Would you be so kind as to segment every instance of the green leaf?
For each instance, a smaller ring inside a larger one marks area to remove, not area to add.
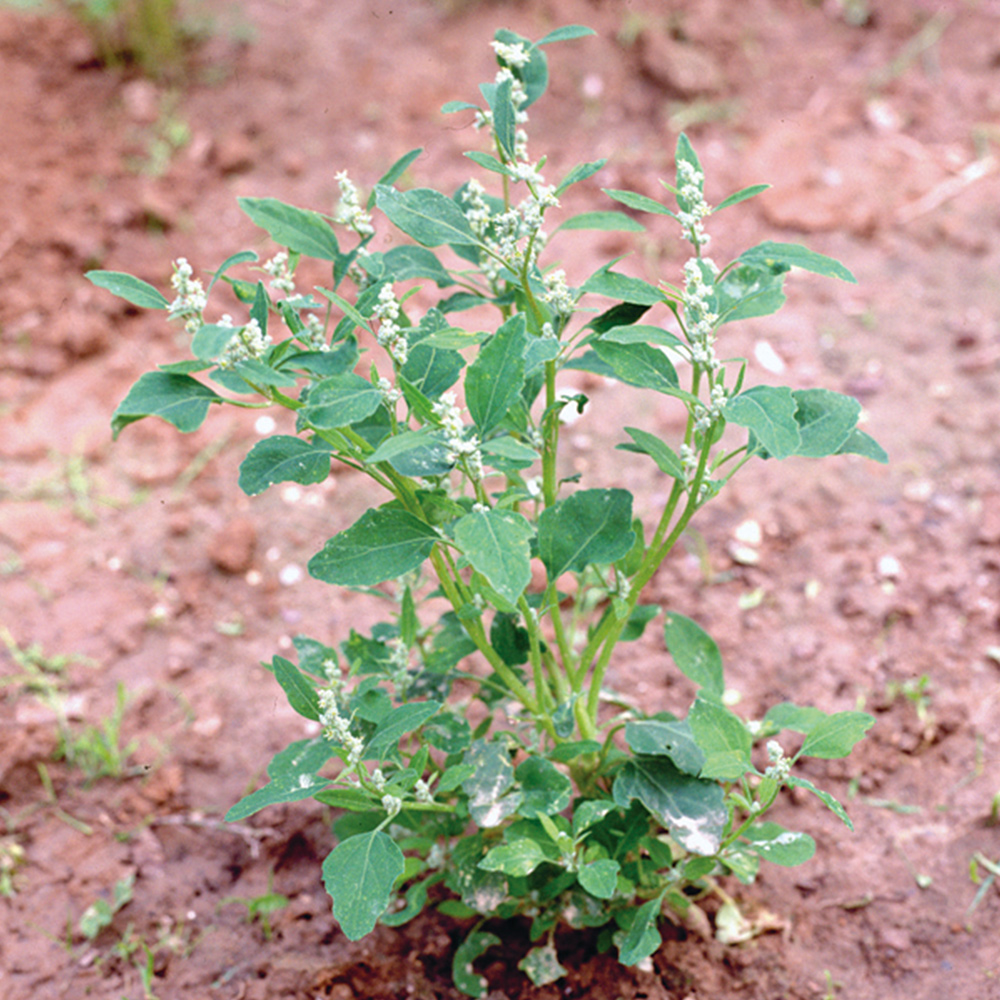
[[[771,185],[767,184],[759,184],[744,188],[728,196],[713,209],[713,214],[724,209],[753,197],[769,189]]]
[[[773,723],[779,730],[786,729],[806,735],[819,724],[827,718],[827,714],[816,708],[808,706],[798,706],[787,701],[771,707],[764,716],[763,723]]]
[[[240,264],[258,260],[258,255],[253,251],[248,251],[236,252],[226,259],[213,274],[207,290],[210,294],[212,289],[217,282],[229,269]]]
[[[451,712],[444,712],[429,720],[425,725],[423,736],[427,743],[446,754],[463,753],[471,744],[471,727],[465,718]],[[469,775],[462,774],[461,779],[456,783],[455,787]]]
[[[784,305],[786,298],[783,289],[786,274],[784,270],[774,271],[742,265],[738,265],[728,271],[715,282],[713,308],[720,317],[720,325],[740,320],[770,315],[776,312]]]
[[[701,177],[698,189],[703,192],[704,182],[704,173],[697,155],[686,135],[682,132],[678,137],[675,153],[675,163],[677,167],[676,176],[676,197],[679,208],[683,211],[691,211],[692,203],[682,195],[682,190],[684,183],[681,175],[680,166],[682,162],[688,162]]]
[[[814,839],[805,833],[789,831],[774,822],[763,822],[752,825],[742,834],[746,840],[750,842],[752,849],[768,860],[781,866],[792,867],[805,863],[814,856],[816,848]]]
[[[663,302],[665,298],[664,294],[654,286],[640,279],[611,271],[609,264],[596,271],[582,286],[581,291],[600,295],[630,303],[649,306]]]
[[[630,191],[611,189],[602,189],[608,196],[634,210],[677,217],[674,213],[660,203],[649,197]]]
[[[550,759],[556,762],[566,763],[582,755],[597,753],[601,748],[600,742],[592,740],[581,740],[558,745],[551,750],[548,755]]]
[[[377,280],[389,280],[396,282],[422,278],[432,279],[440,289],[453,284],[453,279],[433,252],[421,246],[403,245],[392,248],[384,253],[374,253],[360,257],[359,262],[364,271]]]
[[[308,569],[313,577],[325,582],[349,587],[370,586],[398,577],[417,568],[429,555],[439,536],[433,528],[406,511],[395,507],[382,507],[367,511],[354,525],[329,539],[322,550],[309,560]]]
[[[435,476],[445,474],[455,465],[449,458],[449,450],[439,432],[425,427],[418,431],[403,431],[385,439],[373,453],[367,457],[366,463],[372,465],[387,461],[397,472],[407,476]]]
[[[530,553],[529,541],[533,535],[532,527],[523,516],[514,512],[491,509],[483,511],[475,511],[458,520],[454,527],[455,539],[473,568],[484,576],[495,590],[510,603],[515,604],[531,580]]]
[[[322,868],[324,884],[333,901],[333,913],[345,934],[352,941],[359,939],[372,931],[376,923],[389,906],[395,881],[403,873],[405,864],[402,851],[386,833],[379,829],[347,838],[340,843],[324,860]]]
[[[600,859],[581,866],[577,874],[578,881],[583,888],[592,895],[600,899],[610,899],[614,896],[617,886],[617,880],[620,869],[618,862],[607,859]]]
[[[705,755],[706,760],[700,773],[703,778],[730,781],[736,781],[753,768],[750,754],[752,745],[752,738],[744,722],[715,698],[699,692],[687,718],[696,742]]]
[[[335,292],[317,285],[316,290],[333,303],[347,316],[347,333],[352,329],[350,323],[354,324],[373,335],[364,314],[355,306]],[[369,293],[375,289],[368,289]],[[340,331],[340,325],[336,330]]]
[[[824,759],[835,759],[848,756],[875,721],[874,717],[867,713],[856,711],[846,711],[833,714],[811,729],[796,757],[812,757]]]
[[[722,788],[717,782],[704,780],[682,773],[667,757],[638,755],[626,761],[616,777],[612,791],[615,802],[624,809],[635,798],[667,828],[676,841],[692,854],[711,855],[718,851],[728,817]]]
[[[331,376],[316,383],[311,387],[305,406],[297,412],[300,423],[319,429],[336,429],[359,422],[372,415],[382,404],[383,397],[379,389],[363,377],[351,372]]]
[[[524,353],[527,344],[526,323],[524,313],[518,313],[499,328],[494,336],[483,345],[476,360],[470,365],[466,373],[465,384],[466,405],[480,435],[485,436],[499,424],[518,400],[524,383],[525,371]]]
[[[602,159],[577,165],[565,176],[556,189],[557,197],[572,185],[590,177],[597,173],[603,168],[607,161],[606,159]]]
[[[792,394],[797,406],[795,417],[802,439],[796,454],[807,457],[822,457],[838,453],[855,427],[861,411],[861,404],[854,398],[822,388],[793,390]]]
[[[834,277],[852,283],[856,283],[856,279],[844,265],[833,259],[796,244],[782,243],[767,241],[743,252],[737,260],[755,267],[769,267],[780,266],[797,267],[823,276]]]
[[[401,156],[385,173],[377,182],[376,187],[371,192],[367,201],[366,208],[370,212],[375,204],[377,186],[392,186],[404,174],[409,167],[422,153],[423,149],[418,147]]]
[[[791,390],[787,387],[755,386],[726,401],[724,412],[727,421],[749,429],[771,457],[781,459],[797,453],[801,443],[801,436],[795,416],[797,405]]]
[[[517,877],[523,877],[528,875],[548,858],[538,843],[533,840],[522,838],[509,843],[500,844],[490,849],[479,863],[479,867],[488,871],[498,872]]]
[[[558,28],[548,33],[534,44],[539,47],[557,42],[591,36],[597,34],[594,30],[588,27],[580,25],[572,25]]]
[[[510,791],[514,783],[514,769],[505,745],[499,742],[476,740],[464,755],[463,763],[475,767],[475,772],[461,784],[469,800],[469,812],[474,822],[484,829],[498,826],[518,809],[523,798],[519,791]]]
[[[203,324],[194,335],[191,342],[191,352],[198,359],[213,362],[220,358],[228,344],[237,333],[239,328],[214,324]]]
[[[857,454],[883,464],[888,463],[889,459],[887,454],[881,446],[867,433],[855,428],[850,434],[836,454]]]
[[[147,416],[158,416],[185,433],[196,431],[205,420],[209,406],[213,403],[221,403],[225,400],[206,385],[187,375],[156,371],[143,374],[115,410],[111,424],[114,437],[126,426]]]
[[[535,986],[543,986],[553,983],[569,973],[560,963],[555,948],[551,944],[532,948],[518,964],[518,969],[525,973]]]
[[[295,665],[285,658],[275,655],[271,666],[276,679],[286,695],[290,706],[301,716],[317,722],[320,716],[319,698],[316,688],[300,671]]]
[[[616,805],[613,801],[606,799],[585,799],[576,805],[572,819],[572,832],[575,839],[579,840],[582,833],[599,822],[611,812],[616,809]]]
[[[158,289],[143,280],[123,272],[100,270],[91,270],[85,273],[85,277],[95,285],[105,289],[135,305],[144,308],[168,309],[171,304]]]
[[[411,347],[407,360],[401,370],[403,377],[424,395],[430,399],[437,399],[458,380],[465,363],[458,351],[444,348],[419,341]]]
[[[410,702],[394,708],[379,723],[365,747],[363,760],[384,760],[393,755],[402,736],[419,728],[441,709],[441,703],[433,701],[425,702]]]
[[[602,339],[594,340],[593,347],[599,357],[610,366],[619,380],[628,384],[642,388],[647,388],[673,395],[679,384],[677,373],[673,365],[663,352],[644,343],[621,343]]]
[[[493,123],[493,130],[498,144],[507,158],[513,160],[515,156],[515,144],[517,127],[515,110],[512,99],[512,78],[504,78],[499,84],[484,84],[479,87],[491,108]]]
[[[429,888],[441,880],[445,876],[442,871],[421,881],[413,883],[406,891],[404,899],[405,904],[402,909],[395,909],[391,912],[383,915],[380,921],[383,925],[390,927],[399,927],[420,914],[426,906]]]
[[[239,473],[239,486],[249,496],[257,495],[275,483],[290,481],[305,485],[321,483],[329,476],[332,447],[328,443],[317,437],[311,442],[289,435],[275,435],[257,442],[241,463]]]
[[[474,972],[473,963],[492,947],[502,944],[501,939],[491,933],[473,930],[456,949],[452,964],[452,974],[455,985],[462,993],[474,998],[481,998],[486,994],[488,987],[486,979]]]
[[[813,783],[806,779],[791,774],[786,780],[789,786],[803,788],[813,793],[853,832],[854,826],[842,804],[829,793],[816,787]]]
[[[616,446],[620,450],[633,451],[650,456],[662,472],[675,479],[682,481],[686,478],[682,462],[675,452],[660,439],[651,433],[638,428],[624,427],[625,430],[633,440],[633,444],[624,443]]]
[[[246,796],[230,808],[225,817],[228,822],[243,820],[269,805],[300,800],[310,797],[330,784],[330,780],[318,776],[317,772],[335,753],[334,746],[321,738],[296,741],[274,756],[266,769],[271,782]]]
[[[626,966],[633,966],[654,953],[663,941],[656,925],[662,905],[662,895],[648,901],[636,910],[629,929],[618,945],[620,962]]]
[[[583,230],[598,231],[645,232],[644,226],[624,213],[613,211],[591,211],[572,216],[560,225],[553,231],[578,231]]]
[[[495,34],[495,39],[506,44],[521,43],[529,54],[529,60],[523,67],[509,67],[516,77],[522,81],[528,99],[519,108],[524,111],[539,98],[547,90],[549,76],[546,56],[542,49],[535,45],[529,40],[507,29],[499,29]],[[498,57],[498,62],[503,62]]]
[[[481,242],[472,230],[463,212],[453,200],[433,189],[419,188],[404,192],[399,192],[390,187],[380,185],[376,189],[376,203],[395,226],[423,246],[430,247],[446,244],[454,246],[481,246]]]
[[[601,339],[606,342],[613,342],[622,344],[639,343],[670,347],[684,347],[683,342],[675,335],[661,328],[647,324],[630,324],[612,327],[602,334]]]
[[[521,787],[524,799],[519,809],[520,816],[531,818],[541,815],[551,816],[560,813],[569,805],[572,789],[571,780],[547,759],[532,756],[520,764],[515,771],[515,776]]]
[[[551,581],[568,571],[581,572],[588,563],[607,564],[625,556],[631,549],[635,536],[632,526],[632,496],[628,491],[617,489],[590,489],[572,494],[543,511],[538,520],[538,539],[539,555],[547,570]]]
[[[324,260],[336,261],[340,255],[339,246],[335,235],[329,224],[319,213],[295,207],[272,198],[257,198],[243,197],[238,199],[239,206],[254,223],[268,232],[275,243],[297,253]]]
[[[635,753],[654,756],[665,756],[671,759],[678,769],[687,774],[698,776],[705,762],[705,754],[697,741],[688,720],[666,721],[652,720],[631,721],[626,724],[625,731],[626,742]]]
[[[666,617],[664,632],[667,648],[679,669],[691,680],[711,694],[721,697],[724,690],[723,665],[720,651],[714,640],[694,621],[674,612],[669,612]]]
[[[505,471],[529,468],[539,459],[539,454],[536,450],[508,435],[491,439],[481,445],[484,464]]]

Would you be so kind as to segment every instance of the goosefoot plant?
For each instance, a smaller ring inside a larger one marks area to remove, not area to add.
[[[487,991],[472,963],[499,940],[490,922],[527,917],[534,946],[519,965],[537,985],[565,974],[555,951],[558,928],[599,928],[598,944],[632,966],[657,950],[660,919],[680,919],[707,894],[725,895],[717,876],[752,883],[762,860],[796,866],[813,856],[814,840],[764,818],[783,787],[806,788],[850,826],[842,805],[792,769],[804,757],[845,757],[874,720],[868,714],[780,704],[748,722],[726,707],[720,650],[700,625],[670,608],[663,630],[672,663],[699,689],[686,717],[646,712],[605,691],[604,681],[618,644],[635,640],[661,611],[640,596],[693,517],[750,460],[853,453],[884,462],[883,449],[857,426],[858,402],[829,390],[744,385],[745,361],[720,359],[715,340],[725,324],[778,311],[790,268],[853,281],[842,264],[794,244],[763,242],[722,267],[707,257],[706,219],[767,187],[744,188],[710,208],[699,158],[684,134],[676,146],[675,211],[640,193],[606,192],[631,210],[672,216],[692,249],[680,285],[647,283],[603,265],[577,287],[542,261],[548,221],[568,187],[596,173],[605,161],[582,163],[554,186],[528,152],[524,124],[549,80],[544,46],[593,33],[568,26],[534,43],[503,29],[493,43],[500,69],[477,103],[451,102],[444,113],[473,112],[491,150],[465,154],[493,180],[496,193],[472,179],[453,194],[394,186],[421,150],[399,159],[364,204],[346,174],[338,174],[342,198],[332,217],[265,198],[241,198],[239,205],[282,248],[254,282],[229,276],[230,269],[256,261],[253,251],[238,252],[214,272],[206,289],[185,260],[175,262],[172,301],[142,280],[116,272],[90,272],[91,280],[138,305],[162,309],[190,331],[192,357],[143,375],[114,413],[113,432],[156,414],[186,432],[200,427],[211,405],[285,408],[295,414],[296,432],[258,440],[240,466],[239,485],[252,496],[279,482],[318,484],[331,474],[331,459],[369,477],[385,500],[326,541],[308,564],[313,578],[392,599],[392,619],[339,643],[297,636],[297,664],[279,655],[268,665],[296,712],[320,725],[319,735],[292,743],[268,764],[269,782],[230,808],[228,819],[241,820],[272,804],[311,798],[343,812],[333,825],[338,843],[321,866],[336,918],[350,939],[406,922],[429,904],[472,923],[454,956],[454,982],[471,997]],[[585,371],[682,401],[689,415],[682,439],[673,446],[648,429],[626,427],[619,448],[644,456],[666,483],[664,509],[644,525],[624,488],[582,488],[559,462],[563,410],[586,408],[584,395],[560,396],[556,377],[565,370]],[[564,219],[551,238],[585,229],[639,228],[626,213],[601,211]],[[329,286],[300,292],[293,273],[306,256],[330,265]],[[246,318],[209,318],[209,295],[227,283]],[[372,241],[390,225],[412,240],[376,253]],[[641,321],[659,306],[668,325]],[[496,323],[484,333],[483,306]]]

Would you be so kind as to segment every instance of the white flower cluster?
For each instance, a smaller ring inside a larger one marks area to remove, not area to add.
[[[379,321],[379,329],[377,335],[377,343],[388,352],[397,366],[405,365],[408,355],[408,342],[397,321],[400,315],[400,305],[394,294],[392,284],[387,282],[380,290],[377,302],[372,312]]]
[[[473,434],[466,437],[461,411],[455,404],[455,395],[449,392],[444,394],[433,405],[433,412],[439,418],[446,436],[447,456],[449,462],[463,462],[468,475],[476,482],[485,478],[478,436]]]
[[[177,294],[169,309],[168,319],[185,319],[185,327],[188,333],[195,334],[202,324],[201,315],[207,304],[207,295],[200,280],[193,277],[193,270],[187,259],[182,257],[173,262],[173,273],[171,279],[171,286]]]
[[[765,776],[779,782],[784,781],[789,775],[791,768],[791,759],[785,757],[781,745],[774,739],[765,744],[771,765],[765,770]]]
[[[414,794],[417,802],[424,803],[431,803],[433,799],[429,784],[422,779],[418,779],[414,786]]]
[[[545,291],[540,298],[549,305],[558,316],[569,316],[574,310],[576,299],[566,280],[565,270],[558,269],[550,272],[544,276],[543,280]]]
[[[303,317],[306,330],[300,337],[306,341],[312,350],[323,352],[331,350],[327,342],[325,326],[320,318],[315,313],[306,313]]]
[[[714,333],[719,317],[708,309],[713,287],[706,283],[702,269],[705,265],[713,275],[718,275],[718,270],[711,258],[691,258],[684,264],[685,285],[682,297],[687,335],[690,343],[693,362],[703,366],[714,374],[721,366],[716,358],[714,348]]]
[[[334,221],[345,225],[363,237],[371,236],[375,232],[371,216],[360,204],[357,188],[349,178],[346,171],[340,171],[335,175],[340,191],[340,199],[334,215]]]
[[[519,69],[524,67],[530,61],[530,53],[522,42],[506,43],[494,39],[490,44],[501,62]]]
[[[256,319],[251,319],[243,326],[238,328],[227,344],[219,361],[220,366],[224,369],[232,368],[238,362],[251,359],[260,358],[272,344],[270,336],[262,332]]]
[[[391,409],[402,397],[402,392],[396,387],[384,376],[380,376],[376,385],[382,395],[385,402]]]
[[[362,740],[351,733],[349,720],[340,715],[337,691],[332,687],[318,691],[318,697],[320,712],[319,720],[324,738],[343,746],[348,752],[347,768],[353,769],[360,762],[364,745]]]
[[[293,275],[289,268],[289,254],[285,251],[280,251],[262,265],[264,271],[273,277],[269,284],[274,291],[292,295],[295,291],[295,285]]]
[[[702,188],[705,176],[686,160],[682,160],[678,165],[679,194],[689,205],[688,211],[679,211],[678,218],[682,227],[684,238],[697,248],[702,249],[707,248],[711,237],[705,233],[702,221],[711,213],[711,208],[705,201]]]

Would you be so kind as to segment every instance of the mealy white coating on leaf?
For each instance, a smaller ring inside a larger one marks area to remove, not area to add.
[[[713,822],[713,817],[709,816],[697,818],[683,816],[671,819],[670,825],[671,831],[678,841],[690,852],[701,855],[712,855],[720,848],[720,840],[717,834],[709,832],[703,828]]]

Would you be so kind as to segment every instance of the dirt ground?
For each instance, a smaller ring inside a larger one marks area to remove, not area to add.
[[[717,638],[747,718],[786,698],[832,711],[862,706],[878,716],[870,736],[848,761],[810,761],[807,774],[849,804],[853,835],[813,799],[784,798],[776,819],[817,839],[817,857],[799,869],[767,868],[754,887],[728,886],[750,913],[768,910],[777,929],[739,947],[679,932],[656,953],[651,970],[622,969],[583,935],[558,941],[569,979],[535,990],[513,970],[529,943],[522,927],[480,963],[495,1000],[535,997],[791,1000],[987,1000],[1000,997],[1000,879],[979,896],[969,868],[975,853],[1000,862],[1000,151],[1000,4],[995,0],[886,0],[869,4],[786,0],[495,0],[245,0],[237,9],[221,1],[180,89],[95,65],[87,35],[68,17],[0,8],[0,846],[11,880],[0,902],[0,997],[23,998],[454,998],[449,962],[464,925],[434,913],[352,945],[335,926],[317,864],[332,845],[328,814],[308,803],[272,809],[234,827],[220,817],[261,775],[272,754],[304,730],[260,664],[301,631],[335,644],[373,613],[361,596],[336,594],[301,569],[322,540],[351,523],[367,501],[360,478],[345,471],[318,488],[273,489],[250,502],[236,487],[236,467],[255,436],[253,418],[221,412],[191,437],[146,420],[110,444],[109,415],[142,370],[181,356],[175,329],[126,308],[82,279],[88,267],[131,271],[164,288],[175,256],[210,269],[238,248],[268,249],[235,204],[237,195],[268,196],[329,212],[341,168],[366,188],[404,151],[423,145],[412,177],[445,189],[466,179],[461,151],[479,146],[466,118],[437,113],[446,99],[472,99],[492,71],[488,39],[502,25],[535,39],[559,24],[587,23],[599,36],[551,48],[551,93],[532,110],[534,152],[548,151],[553,178],[580,161],[608,156],[609,166],[575,193],[572,207],[608,208],[601,186],[657,194],[680,127],[687,130],[706,165],[710,203],[743,185],[769,181],[774,189],[712,221],[717,261],[764,238],[806,243],[845,262],[860,279],[856,287],[796,274],[780,315],[726,328],[726,354],[750,357],[750,379],[822,386],[857,395],[892,462],[885,468],[854,458],[761,464],[742,473],[652,583],[653,598],[695,618]],[[602,427],[601,407],[639,407],[648,427],[676,431],[673,412],[597,384],[588,413],[569,431],[573,463],[596,485],[627,485],[647,512],[664,486]],[[608,233],[575,241],[565,257],[572,284],[609,256],[634,251],[623,266],[652,280],[675,279],[683,252],[671,229],[655,220],[636,241]],[[684,709],[691,694],[651,629],[617,664],[610,682],[655,707]],[[60,757],[55,699],[76,737],[113,717],[118,684],[128,693],[118,747],[130,750],[120,776],[95,779]],[[90,941],[78,929],[83,911],[132,878],[132,897]],[[248,920],[248,903],[273,891],[289,900],[266,923]],[[751,554],[744,549],[748,519],[762,528]]]

